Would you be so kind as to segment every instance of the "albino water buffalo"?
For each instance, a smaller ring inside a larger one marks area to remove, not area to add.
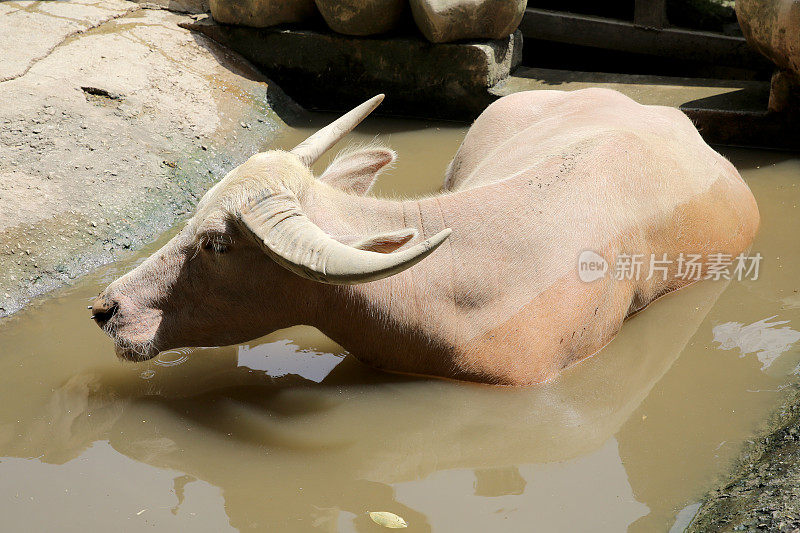
[[[494,103],[475,121],[449,168],[441,194],[414,200],[379,199],[366,194],[379,171],[396,158],[393,151],[378,146],[340,155],[318,179],[308,167],[366,116],[382,101],[382,94],[356,108],[291,150],[259,153],[229,173],[203,197],[187,226],[158,252],[103,291],[92,306],[93,318],[114,339],[118,356],[139,362],[175,346],[236,344],[297,323],[315,326],[365,363],[385,370],[503,384],[530,384],[548,380],[564,368],[599,351],[618,332],[624,319],[660,296],[692,282],[674,261],[662,275],[616,276],[610,273],[586,283],[579,274],[578,257],[589,250],[613,266],[617,257],[701,255],[704,269],[713,253],[735,256],[749,248],[760,222],[755,199],[733,166],[704,142],[688,118],[676,109],[641,105],[613,90],[589,89],[574,92],[540,91],[513,94]]]

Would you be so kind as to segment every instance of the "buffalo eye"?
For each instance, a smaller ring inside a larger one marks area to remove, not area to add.
[[[215,236],[211,237],[208,237],[203,240],[203,244],[202,246],[204,250],[218,254],[226,253],[229,249],[230,245],[230,241],[221,236]]]

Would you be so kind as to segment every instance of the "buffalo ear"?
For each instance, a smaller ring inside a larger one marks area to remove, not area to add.
[[[336,240],[353,247],[362,250],[381,253],[391,253],[401,247],[412,239],[417,235],[417,231],[411,228],[407,228],[392,232],[377,234],[366,238],[354,236],[337,236]]]
[[[337,157],[319,178],[332,186],[353,194],[364,195],[370,190],[379,172],[396,159],[396,153],[390,149],[381,147],[358,150]]]

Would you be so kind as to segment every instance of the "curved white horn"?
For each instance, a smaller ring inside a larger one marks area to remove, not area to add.
[[[358,125],[362,121],[383,101],[385,95],[379,94],[353,109],[332,123],[316,132],[290,151],[299,156],[305,165],[310,166],[323,154]]]
[[[301,210],[295,196],[289,192],[270,192],[263,198],[241,210],[241,220],[246,228],[253,233],[269,255],[282,266],[299,275],[312,280],[333,284],[357,284],[384,278],[411,267],[426,257],[447,239],[452,230],[446,229],[407,250],[386,254],[361,250],[342,244],[316,226]]]

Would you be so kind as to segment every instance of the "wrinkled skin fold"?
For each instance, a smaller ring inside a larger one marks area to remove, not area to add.
[[[497,100],[475,121],[447,171],[441,193],[429,198],[399,201],[374,198],[367,193],[378,174],[397,157],[389,148],[374,146],[341,154],[319,178],[308,167],[379,105],[382,95],[366,102],[288,152],[272,151],[257,154],[228,174],[204,196],[188,225],[158,252],[104,290],[92,306],[96,322],[113,337],[119,357],[139,362],[173,347],[240,343],[290,325],[307,324],[319,328],[363,362],[386,370],[502,384],[524,385],[546,381],[564,368],[600,350],[619,330],[625,318],[659,297],[687,285],[672,265],[665,278],[616,279],[609,275],[588,283],[580,281],[575,263],[582,251],[592,250],[610,262],[620,255],[738,254],[749,249],[759,225],[759,214],[754,198],[734,167],[705,143],[687,117],[676,109],[638,104],[613,90],[588,89],[574,92],[540,91],[519,93]]]

